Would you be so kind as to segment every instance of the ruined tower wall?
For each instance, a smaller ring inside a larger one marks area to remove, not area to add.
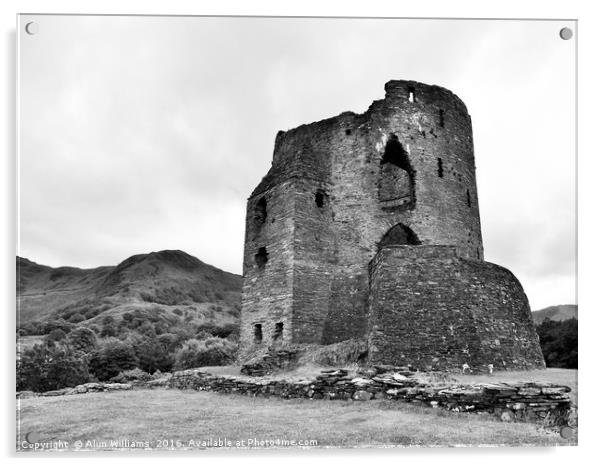
[[[283,323],[282,341],[287,342],[292,341],[292,332],[293,270],[294,192],[293,182],[289,180],[260,193],[248,201],[243,269],[242,309],[240,331],[240,354],[247,354],[255,350],[265,349],[272,342],[276,323]],[[265,220],[257,219],[257,205],[260,199],[266,200]],[[261,248],[265,248],[267,253],[267,261],[262,267],[258,264],[255,256]],[[260,342],[256,341],[255,330],[257,325],[261,325],[262,338]]]
[[[295,182],[296,189],[295,198],[295,216],[297,220],[294,235],[294,271],[293,288],[294,298],[292,311],[293,315],[293,340],[299,343],[321,343],[324,325],[331,291],[332,266],[336,261],[336,239],[332,227],[332,213],[330,197],[325,194],[330,191],[327,184],[313,179],[300,179]]]
[[[271,168],[249,199],[248,210],[252,209],[265,193],[271,193],[267,205],[268,214],[276,221],[266,229],[269,257],[265,272],[258,270],[251,260],[261,241],[246,234],[241,340],[244,348],[258,347],[250,338],[252,321],[287,314],[285,336],[292,342],[326,344],[366,335],[369,287],[369,262],[377,252],[379,242],[391,228],[400,223],[410,228],[424,245],[453,245],[460,256],[478,261],[483,258],[470,117],[460,99],[446,89],[409,81],[391,81],[385,86],[386,98],[373,103],[365,114],[347,112],[336,117],[278,133]],[[396,140],[404,159],[402,166],[383,163],[390,140]],[[272,296],[272,283],[281,284],[280,274],[287,277],[286,290],[277,287],[278,303]],[[315,197],[320,190],[327,200],[323,207],[316,206]],[[251,229],[247,214],[247,231]]]
[[[370,174],[378,175],[387,139],[391,134],[395,134],[406,151],[410,162],[415,172],[415,205],[413,209],[405,210],[388,207],[386,203],[378,202],[372,206],[376,225],[381,227],[374,230],[371,241],[377,241],[388,228],[399,222],[409,226],[417,235],[422,244],[445,245],[454,245],[462,257],[483,260],[483,252],[477,192],[471,120],[463,102],[451,92],[436,86],[428,86],[420,83],[401,81],[387,82],[385,99],[374,103],[368,111],[370,118],[367,139],[371,160]],[[409,99],[409,94],[413,90],[413,103]],[[372,197],[378,199],[378,193],[373,191]],[[371,186],[374,191],[376,183],[372,182]]]
[[[369,358],[372,363],[409,364],[422,369],[460,368],[466,362],[472,367],[484,368],[491,363],[498,369],[525,369],[545,367],[542,355],[534,329],[527,299],[518,280],[507,270],[494,264],[459,258],[454,247],[444,246],[393,246],[384,248],[377,254],[371,265],[371,286],[369,320]]]

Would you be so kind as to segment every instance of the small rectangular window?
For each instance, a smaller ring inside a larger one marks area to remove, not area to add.
[[[255,343],[261,343],[263,339],[262,329],[262,325],[260,324],[255,324],[254,327],[254,339]]]
[[[282,338],[283,332],[283,323],[281,322],[279,322],[275,324],[274,339],[274,340],[278,340]]]
[[[322,190],[318,190],[315,194],[315,203],[318,208],[323,208],[327,201],[327,197],[326,193]]]

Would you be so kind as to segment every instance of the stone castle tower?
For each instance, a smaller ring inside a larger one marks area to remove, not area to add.
[[[471,120],[464,103],[449,90],[412,81],[388,81],[384,100],[375,101],[364,114],[347,113],[277,134],[271,169],[250,196],[247,207],[240,354],[242,358],[280,344],[329,344],[360,337],[368,340],[370,362],[433,368],[459,367],[462,363],[512,368],[543,367],[543,359],[531,317],[528,301],[519,282],[508,270],[484,261],[475,172]]]

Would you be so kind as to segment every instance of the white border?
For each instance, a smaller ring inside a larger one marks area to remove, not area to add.
[[[598,220],[602,198],[599,193],[601,146],[599,139],[602,110],[599,87],[602,80],[600,71],[601,17],[595,5],[600,2],[583,0],[561,1],[550,0],[544,1],[511,0],[488,2],[474,0],[390,1],[347,0],[343,2],[321,0],[289,1],[264,0],[198,1],[191,0],[147,1],[125,0],[79,1],[74,0],[3,0],[0,4],[3,44],[3,68],[2,76],[5,110],[2,114],[1,136],[5,148],[2,163],[2,196],[3,238],[2,259],[4,274],[1,283],[4,300],[5,336],[4,342],[6,369],[3,386],[5,414],[2,435],[4,456],[14,457],[14,355],[15,259],[16,243],[15,174],[16,48],[15,31],[16,13],[141,14],[311,16],[358,16],[481,18],[520,18],[579,19],[579,167],[579,252],[580,360],[580,410],[579,447],[572,448],[496,449],[461,449],[346,450],[278,452],[252,451],[241,454],[200,452],[194,455],[137,455],[136,461],[165,461],[166,456],[197,463],[211,461],[259,464],[299,464],[340,461],[364,463],[376,455],[377,461],[400,462],[481,464],[505,464],[522,460],[558,464],[587,462],[589,456],[596,457],[597,433],[599,421],[596,380],[601,372],[597,336],[601,332],[599,283],[600,261],[599,245],[602,234]],[[46,455],[42,461],[62,464],[70,455]],[[106,454],[98,454],[85,460],[94,463],[106,462]],[[21,460],[30,461],[34,455],[20,455]],[[135,460],[130,454],[127,461]]]

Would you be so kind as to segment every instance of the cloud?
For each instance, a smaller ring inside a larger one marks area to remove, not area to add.
[[[536,307],[574,300],[575,227],[574,109],[573,42],[558,40],[558,22],[495,21],[388,20],[39,16],[40,33],[22,37],[20,55],[21,152],[20,157],[20,254],[40,263],[88,267],[119,262],[132,254],[167,248],[183,249],[209,263],[233,272],[241,273],[246,198],[270,166],[276,132],[347,111],[362,112],[384,95],[383,84],[390,79],[413,79],[450,88],[466,102],[473,121],[479,195],[486,258],[510,268],[518,275]]]

